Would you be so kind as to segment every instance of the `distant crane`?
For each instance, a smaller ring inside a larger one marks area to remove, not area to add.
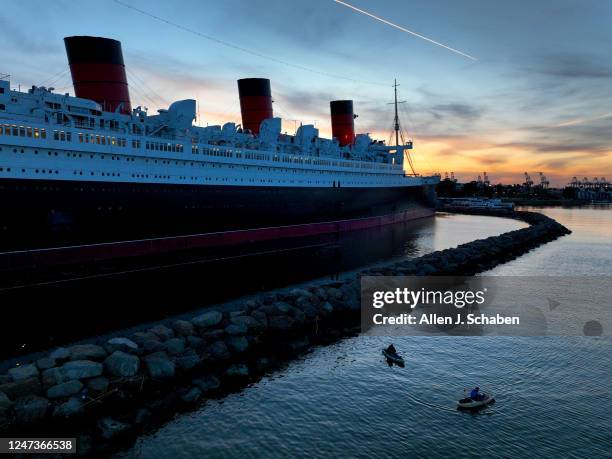
[[[527,172],[524,172],[525,182],[524,181],[524,186],[527,188],[531,188],[533,185],[533,181],[530,176]]]
[[[543,189],[548,189],[550,183],[547,178],[543,173],[544,172],[539,172],[540,183],[540,187]]]
[[[456,182],[457,182],[457,180],[454,175],[454,173],[455,172],[451,171],[450,176],[451,181]]]

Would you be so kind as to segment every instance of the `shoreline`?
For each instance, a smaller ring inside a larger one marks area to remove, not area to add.
[[[208,398],[216,398],[238,389],[318,345],[324,345],[358,333],[360,318],[360,275],[470,275],[490,269],[571,231],[543,214],[521,211],[461,211],[465,213],[518,219],[529,223],[529,227],[431,253],[415,259],[398,261],[361,270],[345,279],[334,282],[307,282],[301,288],[258,295],[251,300],[230,302],[239,310],[209,307],[204,311],[183,314],[181,319],[120,337],[57,349],[29,364],[21,365],[0,376],[0,431],[4,436],[43,433],[77,437],[81,454],[103,454],[127,445],[139,435],[162,424],[177,412],[189,411]]]

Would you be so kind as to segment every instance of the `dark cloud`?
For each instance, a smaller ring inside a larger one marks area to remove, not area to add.
[[[612,66],[609,65],[599,57],[585,54],[569,53],[560,53],[537,57],[534,61],[533,64],[525,69],[529,72],[534,72],[549,76],[565,79],[588,78],[612,78]]]
[[[303,91],[277,84],[273,98],[275,102],[275,111],[280,113],[280,115],[287,118],[302,117],[306,115],[314,117],[320,122],[326,122],[330,116],[329,102],[335,99],[332,94],[325,92],[307,91]],[[312,120],[303,120],[303,121],[311,124]]]
[[[569,141],[565,142],[561,141],[555,142],[550,142],[526,141],[524,142],[512,142],[499,144],[496,146],[503,148],[503,147],[521,149],[535,153],[550,153],[554,154],[563,153],[573,153],[578,152],[593,155],[599,155],[602,153],[607,153],[611,151],[612,146],[603,144],[596,142],[573,142]]]
[[[446,104],[440,104],[432,106],[429,111],[439,118],[443,118],[446,116],[451,116],[455,118],[460,118],[466,120],[473,120],[479,118],[483,112],[482,108],[476,106],[463,103],[448,103]]]
[[[233,24],[239,21],[243,21],[244,25],[252,27],[254,20],[261,28],[266,28],[268,33],[272,33],[284,40],[296,43],[302,46],[315,46],[319,47],[325,42],[345,36],[351,25],[349,20],[339,21],[336,15],[330,13],[329,8],[322,8],[318,2],[289,2],[285,0],[254,0],[246,2],[242,0],[225,0],[226,7],[225,12],[228,22]]]
[[[478,157],[478,160],[482,163],[488,165],[496,165],[505,164],[509,162],[509,158],[507,157],[498,157],[486,156],[484,157]]]

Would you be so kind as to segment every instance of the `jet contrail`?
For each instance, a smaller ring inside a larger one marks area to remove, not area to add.
[[[554,125],[553,127],[563,127],[576,125],[581,124],[588,122],[593,121],[604,119],[610,117],[612,117],[612,113],[607,113],[600,115],[596,116],[587,118],[578,118],[563,122],[559,124]]]
[[[478,59],[470,55],[453,48],[429,38],[407,29],[375,15],[363,10],[356,7],[343,1],[339,0],[332,0],[335,2],[374,19],[384,23],[399,30],[417,37],[436,45],[475,61],[479,60]]]

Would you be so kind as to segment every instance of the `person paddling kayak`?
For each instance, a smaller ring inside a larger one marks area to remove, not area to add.
[[[479,391],[479,387],[475,387],[475,388],[471,390],[470,394],[470,398],[475,401],[479,401],[483,399],[484,397],[484,395],[480,394]]]
[[[397,352],[393,344],[390,344],[386,349],[386,351],[387,353],[397,355]]]

